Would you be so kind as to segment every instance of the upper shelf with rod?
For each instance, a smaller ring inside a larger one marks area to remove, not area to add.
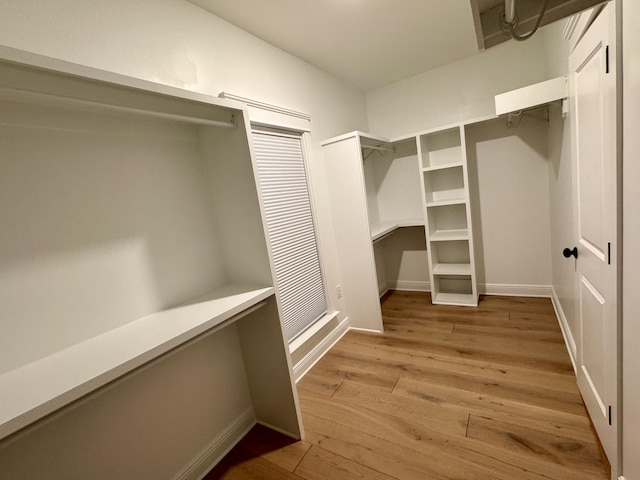
[[[568,98],[567,76],[561,76],[552,79],[534,84],[511,91],[496,95],[495,98],[495,107],[497,115],[501,115],[524,110],[543,105],[559,100],[564,100]]]

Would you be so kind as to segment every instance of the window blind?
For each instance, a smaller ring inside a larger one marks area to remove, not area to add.
[[[288,340],[291,341],[327,312],[326,300],[304,162],[301,137],[254,130],[252,135],[262,199],[264,205],[268,236],[272,251],[277,289],[280,296],[283,319]]]

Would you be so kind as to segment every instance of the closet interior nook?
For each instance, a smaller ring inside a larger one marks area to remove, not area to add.
[[[379,312],[370,305],[374,298],[383,294],[389,289],[401,289],[408,284],[412,290],[431,290],[433,303],[468,306],[477,305],[478,293],[475,271],[468,176],[467,171],[464,123],[412,135],[389,139],[360,132],[352,132],[323,142],[325,164],[332,179],[332,201],[334,220],[338,222],[336,232],[341,261],[351,263],[350,271],[357,271],[359,275],[343,274],[342,278],[350,321],[355,312],[356,318],[379,318]],[[422,263],[430,281],[418,283],[400,280],[396,276],[410,263]],[[399,229],[419,228],[427,242],[419,246],[411,235],[391,238]],[[401,256],[406,253],[415,255],[409,260],[389,259],[390,255]]]
[[[145,392],[111,417],[105,428],[124,429],[126,409],[148,401],[145,417],[152,424],[172,429],[171,441],[179,440],[174,452],[203,450],[202,439],[241,433],[258,421],[300,439],[302,433],[297,399],[287,347],[275,298],[261,205],[257,191],[246,110],[241,104],[2,47],[0,53],[0,218],[4,232],[0,237],[0,293],[4,320],[0,346],[0,440],[28,426],[40,445],[56,445],[55,425],[65,428],[65,419],[93,406],[82,397],[95,398],[115,388],[133,395],[136,379],[163,378],[158,387],[147,385]],[[189,398],[189,409],[169,407],[181,398]],[[165,373],[176,369],[180,361],[180,376]],[[137,418],[138,429],[147,420]],[[163,442],[158,435],[149,442]]]

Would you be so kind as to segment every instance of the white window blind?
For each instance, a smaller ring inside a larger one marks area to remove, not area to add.
[[[304,162],[301,137],[297,136],[254,130],[252,135],[260,186],[265,212],[268,235],[272,250],[277,289],[280,295],[283,318],[287,337],[291,341],[327,312],[326,300]]]

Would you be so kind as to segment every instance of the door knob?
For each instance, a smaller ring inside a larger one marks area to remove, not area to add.
[[[578,254],[577,247],[573,247],[573,249],[565,248],[563,250],[563,256],[566,258],[573,256],[577,259],[578,258]]]

